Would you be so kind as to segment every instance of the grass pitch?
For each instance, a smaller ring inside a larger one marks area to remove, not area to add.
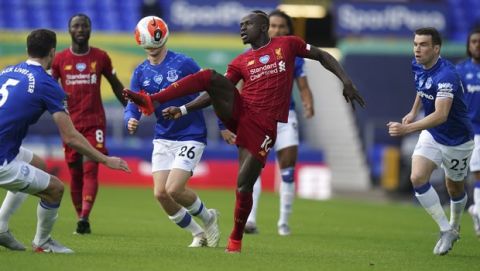
[[[12,252],[0,247],[0,270],[10,271],[23,270],[115,271],[122,270],[263,270],[436,270],[477,270],[480,263],[480,241],[474,236],[471,219],[467,213],[463,218],[461,239],[447,256],[434,256],[432,250],[438,237],[437,228],[432,219],[422,209],[411,204],[375,203],[344,199],[325,201],[296,200],[291,222],[293,235],[286,237],[277,236],[276,227],[278,212],[278,197],[270,193],[261,194],[258,223],[260,234],[244,236],[243,253],[234,255],[224,253],[224,248],[233,223],[234,191],[198,191],[208,208],[216,208],[221,212],[220,223],[222,238],[219,248],[186,248],[191,241],[190,235],[170,222],[153,198],[151,190],[144,188],[101,187],[91,221],[93,234],[85,236],[73,235],[76,220],[67,190],[52,237],[77,251],[72,255],[34,254],[30,249],[25,252]],[[36,198],[30,197],[12,219],[10,228],[18,239],[28,246],[33,238],[36,220]]]

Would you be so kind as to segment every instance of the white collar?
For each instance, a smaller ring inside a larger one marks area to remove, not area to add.
[[[30,65],[40,66],[42,65],[38,62],[30,59],[27,59],[26,62],[29,66]]]

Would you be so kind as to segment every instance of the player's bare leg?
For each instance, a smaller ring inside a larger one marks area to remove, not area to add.
[[[244,229],[248,216],[252,207],[252,193],[254,184],[260,173],[263,167],[263,164],[245,148],[239,146],[239,170],[237,180],[236,200],[234,218],[234,227],[230,235],[228,243],[226,248],[226,252],[233,253],[237,253],[241,252],[241,246]]]
[[[205,204],[194,191],[186,187],[188,181],[192,174],[190,171],[186,171],[181,169],[173,168],[170,172],[167,180],[166,189],[167,193],[179,204],[186,208],[189,214],[197,217],[201,219],[205,228],[205,235],[207,243],[206,245],[210,247],[217,247],[220,239],[220,233],[218,225],[218,212],[214,209],[208,209]]]
[[[161,170],[153,173],[154,183],[154,196],[158,201],[168,216],[170,220],[179,226],[179,227],[188,231],[192,234],[193,240],[189,247],[201,247],[206,245],[206,240],[204,231],[198,224],[191,216],[186,209],[176,202],[167,191],[166,186],[170,171],[166,170]]]

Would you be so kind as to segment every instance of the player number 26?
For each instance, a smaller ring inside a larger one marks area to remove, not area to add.
[[[190,148],[187,147],[189,146],[182,146],[180,150],[179,156],[183,157],[186,156],[190,159],[194,159],[195,157],[195,151],[194,153],[195,146],[193,146]]]

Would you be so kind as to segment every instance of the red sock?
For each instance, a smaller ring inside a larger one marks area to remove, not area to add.
[[[73,205],[78,217],[80,217],[81,212],[82,208],[82,200],[83,178],[83,169],[80,163],[80,166],[69,167],[69,171],[71,176],[70,189],[71,197]]]
[[[84,174],[83,197],[82,208],[80,216],[82,218],[88,219],[89,216],[94,204],[98,189],[98,163],[93,161],[88,161],[83,163],[84,170]]]
[[[253,201],[252,196],[252,192],[242,192],[236,191],[236,203],[234,215],[234,227],[230,236],[230,239],[237,240],[242,240],[244,230],[246,222],[252,208],[252,203]]]
[[[150,96],[151,100],[161,103],[177,98],[196,93],[203,91],[209,88],[210,84],[210,80],[213,73],[213,70],[207,69],[198,72],[194,74],[189,75],[174,83],[160,92]]]

